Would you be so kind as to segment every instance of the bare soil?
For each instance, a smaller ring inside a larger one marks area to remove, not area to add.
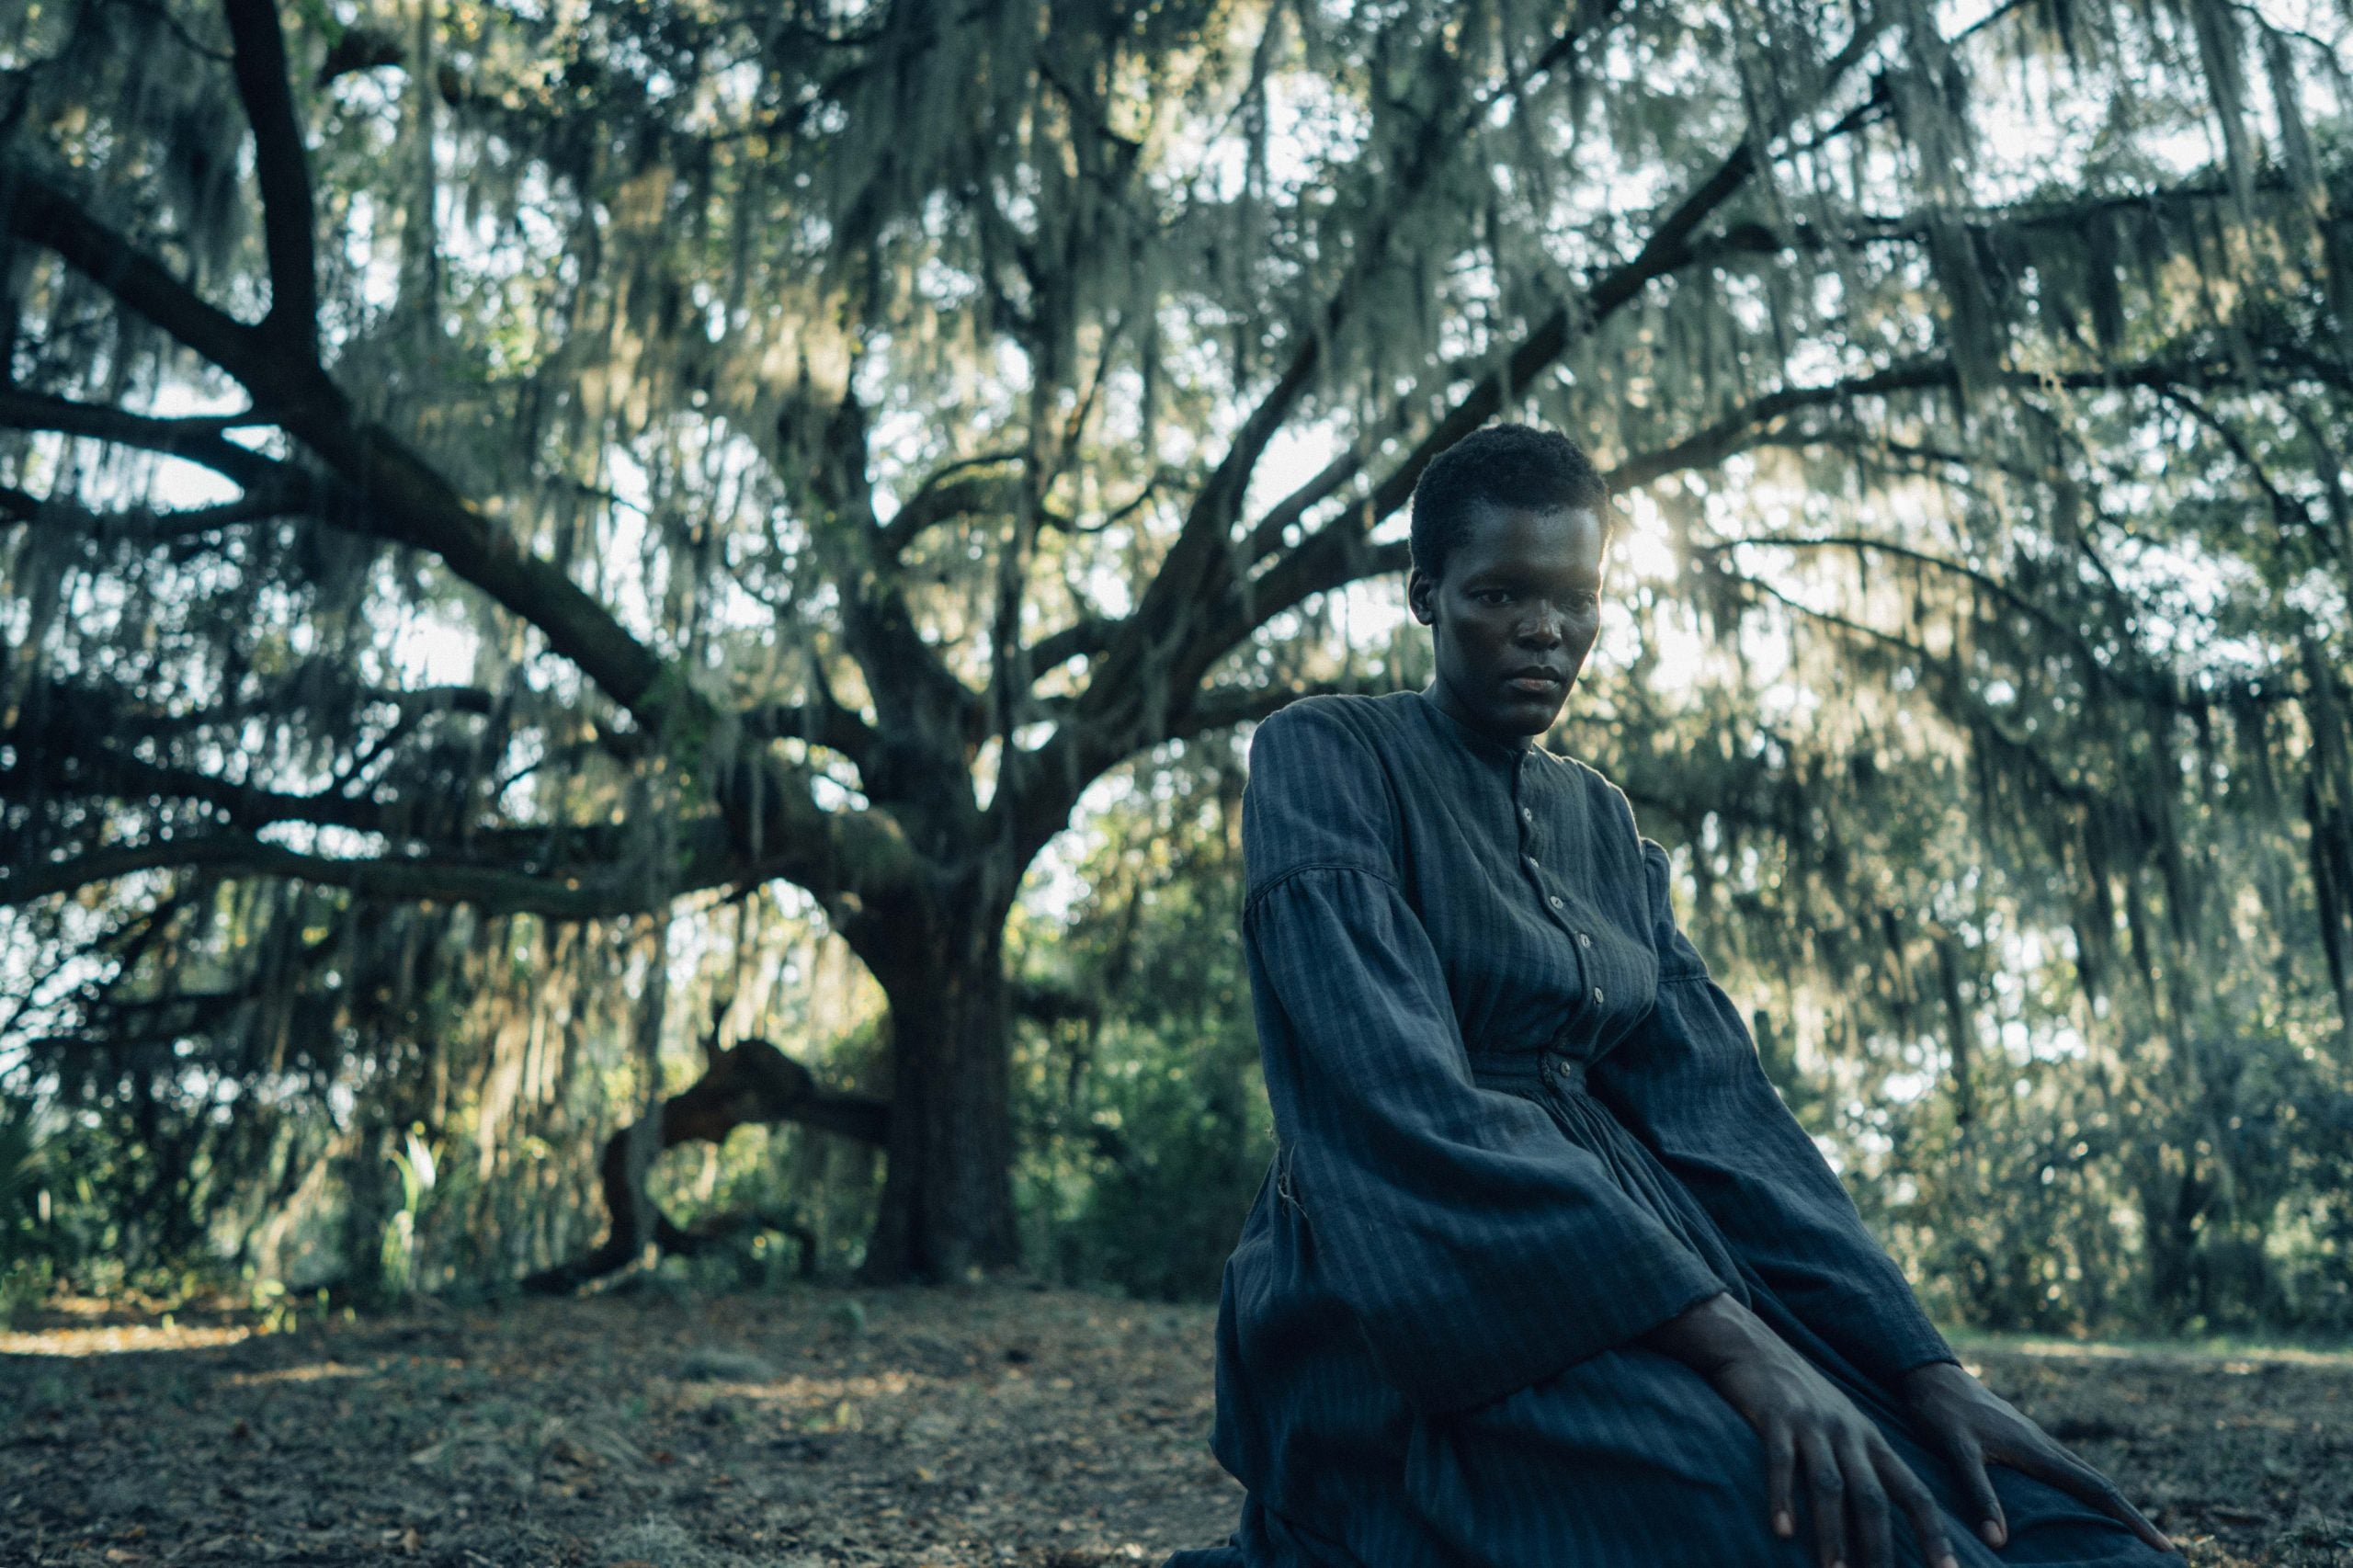
[[[313,1324],[268,1334],[250,1316],[167,1322],[97,1310],[59,1313],[0,1340],[0,1564],[432,1564],[456,1568],[812,1568],[850,1563],[1086,1568],[1142,1561],[1222,1538],[1233,1521],[1239,1492],[1211,1459],[1211,1311],[992,1287],[968,1291],[796,1290],[786,1295],[616,1297]],[[2127,1486],[2204,1568],[2353,1564],[2353,1356],[2287,1351],[2224,1354],[2012,1342],[1967,1347],[1986,1379]]]

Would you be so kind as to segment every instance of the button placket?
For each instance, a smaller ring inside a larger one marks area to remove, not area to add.
[[[1523,773],[1514,770],[1513,791],[1521,824],[1521,867],[1540,892],[1555,924],[1569,939],[1572,959],[1576,967],[1577,983],[1585,996],[1597,1009],[1607,1006],[1606,993],[1597,981],[1592,954],[1594,943],[1590,931],[1570,926],[1567,900],[1546,886],[1532,842],[1535,815],[1531,806],[1521,797]],[[1597,1039],[1602,1025],[1597,1017],[1588,1034]]]

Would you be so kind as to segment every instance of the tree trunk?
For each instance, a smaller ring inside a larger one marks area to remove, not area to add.
[[[1014,1142],[1010,1108],[1009,992],[1003,966],[1005,910],[978,900],[961,910],[961,928],[919,936],[903,929],[890,960],[872,965],[889,997],[892,1047],[892,1085],[887,1176],[863,1271],[870,1280],[961,1281],[1019,1262],[1011,1180]]]

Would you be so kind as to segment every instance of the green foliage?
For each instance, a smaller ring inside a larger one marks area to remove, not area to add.
[[[37,1135],[36,1108],[11,1096],[0,1096],[0,1330],[11,1326],[47,1297],[55,1283],[55,1264],[51,1253],[57,1240],[48,1221],[51,1214],[45,1150]]]
[[[1019,1169],[1032,1264],[1063,1283],[1111,1284],[1136,1295],[1168,1300],[1215,1294],[1222,1264],[1272,1151],[1240,949],[1239,755],[1223,738],[1180,747],[1111,786],[1106,804],[1087,821],[1092,851],[1069,869],[1085,891],[1059,919],[1020,924],[1023,973],[1096,1006],[1082,1016],[1025,1029],[1016,1070],[1025,1152]]]
[[[394,1303],[406,1298],[414,1289],[418,1218],[437,1181],[437,1165],[432,1152],[420,1136],[421,1128],[412,1128],[406,1134],[404,1147],[390,1157],[403,1185],[400,1205],[386,1222],[379,1253],[377,1290],[384,1300]]]

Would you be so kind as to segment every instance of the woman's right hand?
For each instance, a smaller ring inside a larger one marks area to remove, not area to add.
[[[1959,1568],[1945,1534],[1943,1512],[1928,1491],[1867,1416],[1804,1358],[1732,1297],[1720,1293],[1644,1335],[1643,1345],[1674,1357],[1701,1374],[1753,1427],[1765,1449],[1768,1484],[1768,1509],[1774,1532],[1787,1540],[1796,1533],[1795,1491],[1802,1480],[1821,1568],[1893,1568],[1892,1507],[1910,1519],[1927,1562],[1939,1568]]]

